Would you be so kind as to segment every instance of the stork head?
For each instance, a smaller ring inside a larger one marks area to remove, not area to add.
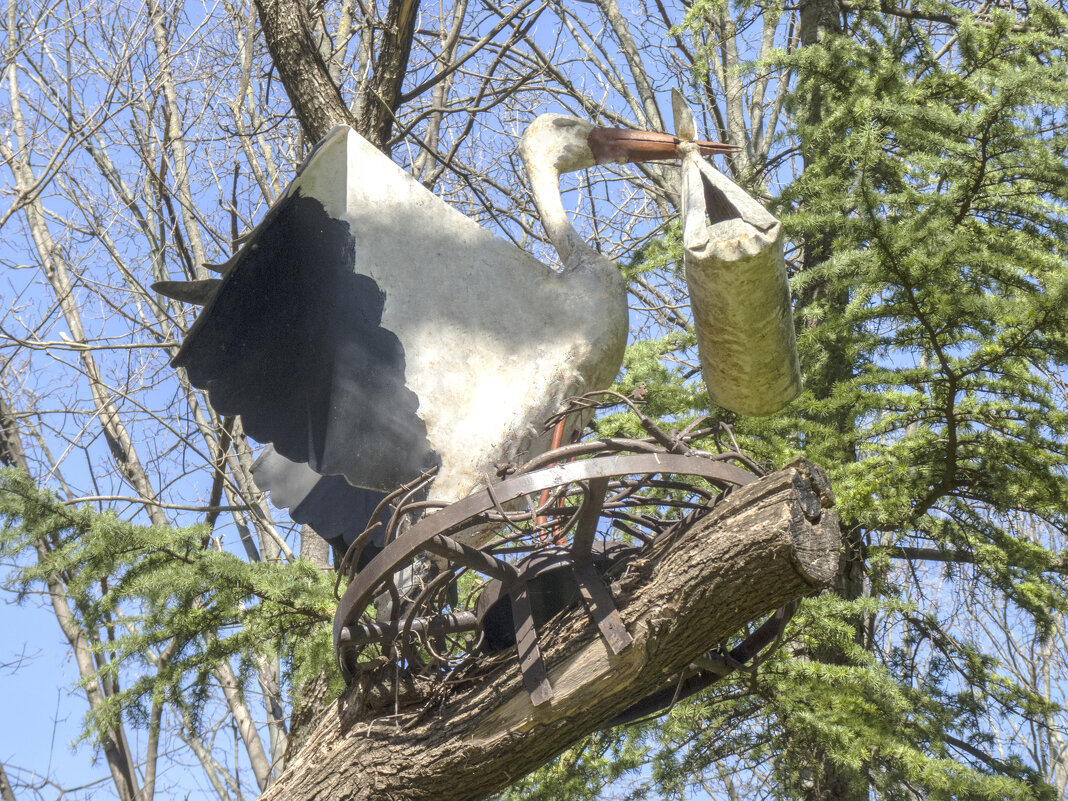
[[[572,117],[555,114],[545,114],[536,118],[523,134],[518,148],[530,178],[532,194],[546,232],[567,267],[570,259],[576,254],[592,257],[591,252],[571,225],[564,210],[559,188],[559,174],[605,163],[624,163],[676,158],[680,139],[670,134],[603,128]],[[731,146],[709,142],[695,142],[703,155],[734,150]]]
[[[596,161],[588,143],[588,137],[596,128],[590,123],[573,117],[557,114],[544,114],[539,116],[528,126],[519,143],[519,152],[528,170],[539,171],[548,168],[558,173],[569,172],[594,165]]]
[[[573,117],[557,114],[544,114],[536,118],[523,134],[518,149],[530,173],[540,173],[548,169],[558,174],[586,168],[597,164],[638,162],[676,158],[680,138],[666,133],[600,127]],[[703,155],[729,152],[738,148],[719,143],[699,141],[695,143]]]

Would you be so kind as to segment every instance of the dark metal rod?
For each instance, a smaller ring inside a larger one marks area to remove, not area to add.
[[[589,479],[587,491],[579,512],[571,549],[572,556],[576,562],[582,563],[587,561],[590,557],[593,542],[608,488],[609,480],[606,476]]]
[[[496,558],[484,551],[463,544],[442,534],[438,534],[427,540],[423,547],[428,551],[436,555],[464,565],[471,569],[504,581],[509,581],[515,578],[517,574],[516,569],[509,563]]]
[[[438,635],[476,629],[478,620],[472,611],[457,612],[413,619],[408,629],[418,635]],[[359,646],[374,642],[386,642],[397,638],[404,620],[381,623],[361,624],[344,627],[341,632],[340,641],[348,645]]]

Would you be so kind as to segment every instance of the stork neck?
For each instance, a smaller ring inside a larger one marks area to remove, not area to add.
[[[539,166],[531,168],[528,164],[530,175],[533,198],[547,235],[560,257],[566,272],[598,260],[589,258],[597,255],[586,243],[572,225],[564,209],[559,184],[559,172],[556,168]]]

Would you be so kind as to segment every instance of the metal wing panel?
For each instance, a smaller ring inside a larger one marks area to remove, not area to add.
[[[340,476],[323,476],[316,473],[307,465],[293,462],[278,454],[272,447],[267,446],[254,465],[253,470],[258,486],[270,493],[271,501],[276,507],[288,509],[291,517],[295,522],[308,525],[325,539],[335,542],[342,551],[366,528],[373,512],[385,495],[375,491],[351,486]],[[371,536],[371,544],[379,550],[384,546],[383,531],[381,527]]]
[[[271,210],[236,257],[218,290],[191,328],[173,365],[185,368],[193,385],[207,390],[213,407],[222,414],[241,414],[246,432],[258,441],[273,443],[278,453],[325,475],[342,475],[353,485],[386,492],[438,463],[417,410],[420,400],[405,384],[405,350],[397,335],[381,326],[385,295],[371,277],[355,273],[357,244],[346,221],[330,215],[343,209],[348,159],[346,147],[320,147],[282,199]]]

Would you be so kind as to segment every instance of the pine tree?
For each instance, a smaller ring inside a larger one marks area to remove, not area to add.
[[[240,686],[247,686],[256,657],[282,657],[287,683],[299,688],[307,679],[329,672],[335,696],[342,687],[340,678],[327,669],[334,657],[329,627],[334,607],[334,577],[303,558],[293,562],[247,562],[220,548],[202,525],[183,529],[132,524],[111,513],[66,505],[48,492],[37,488],[23,470],[0,468],[0,555],[17,564],[26,552],[36,552],[36,561],[23,565],[13,577],[12,587],[24,598],[38,586],[60,580],[80,631],[100,634],[88,646],[98,665],[97,680],[107,684],[106,700],[87,716],[85,736],[103,745],[124,720],[149,729],[154,705],[164,702],[187,715],[194,731],[215,670],[231,663],[244,666],[237,677]],[[139,677],[120,689],[120,677],[131,675]]]
[[[750,451],[775,466],[801,453],[829,469],[842,515],[844,543],[838,593],[806,600],[784,647],[755,673],[714,690],[701,704],[679,706],[665,722],[631,730],[621,750],[646,748],[645,786],[668,798],[683,798],[700,778],[740,766],[775,797],[812,799],[899,798],[1053,798],[1053,790],[1020,753],[998,756],[988,722],[1001,716],[1040,721],[1044,700],[1008,679],[998,663],[997,643],[973,639],[919,601],[923,582],[949,578],[947,592],[965,594],[980,586],[994,591],[1042,631],[1066,605],[1064,557],[1036,543],[1032,529],[1068,534],[1068,484],[1064,468],[1068,415],[1057,389],[1068,359],[1068,166],[1065,16],[1046,5],[1030,3],[1026,18],[984,7],[981,15],[943,3],[925,2],[902,9],[864,11],[832,2],[801,5],[801,48],[776,62],[794,73],[789,140],[802,154],[804,170],[773,202],[801,253],[792,281],[806,393],[773,419],[731,419]],[[632,346],[627,383],[646,382],[652,406],[670,416],[701,411],[703,397],[683,370],[667,370],[660,357],[685,354],[693,343],[683,334]],[[678,259],[677,234],[645,251],[639,270]],[[585,749],[567,759],[593,765]]]

